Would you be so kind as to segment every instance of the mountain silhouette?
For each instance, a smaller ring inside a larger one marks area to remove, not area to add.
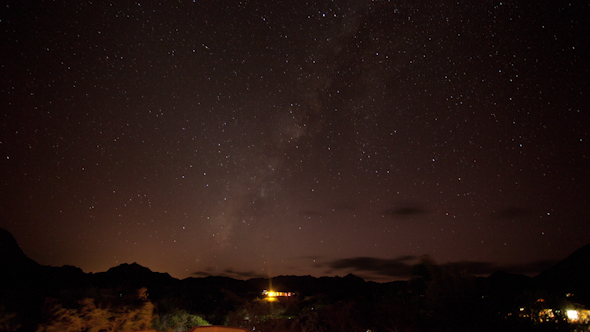
[[[160,273],[151,271],[149,268],[142,266],[134,262],[135,263],[129,264],[125,263],[109,269],[108,271],[96,273],[89,276],[90,283],[96,286],[105,287],[114,287],[112,286],[125,287],[131,289],[138,289],[144,287],[151,289],[157,288],[163,285],[176,285],[179,280],[170,276],[168,273]]]
[[[588,278],[590,274],[590,244],[583,247],[534,278],[499,271],[487,277],[444,275],[444,269],[439,269],[438,282],[426,282],[423,289],[415,286],[421,279],[383,283],[367,281],[351,274],[341,277],[286,276],[240,280],[224,276],[193,277],[179,280],[166,273],[154,272],[138,263],[122,264],[100,273],[84,273],[80,268],[72,266],[53,267],[40,265],[26,256],[13,236],[6,230],[0,228],[0,309],[18,313],[24,332],[35,331],[38,325],[47,320],[48,304],[57,303],[74,308],[82,298],[91,298],[104,305],[134,305],[138,303],[138,289],[147,288],[148,299],[157,306],[160,313],[172,312],[179,308],[204,315],[210,323],[220,324],[246,304],[261,303],[263,289],[296,293],[294,297],[282,300],[296,312],[318,309],[318,315],[331,315],[356,305],[368,321],[380,322],[380,317],[388,317],[395,312],[399,313],[398,319],[411,318],[410,322],[421,321],[415,314],[425,312],[432,314],[435,320],[450,317],[452,324],[496,324],[489,330],[518,331],[524,330],[512,320],[505,319],[517,309],[537,302],[540,297],[556,303],[565,299],[567,293],[574,293],[575,297],[566,299],[582,305],[590,305]],[[466,321],[456,311],[468,314],[474,320]],[[377,316],[383,304],[385,309]],[[425,325],[424,332],[430,327]]]
[[[590,243],[575,252],[563,260],[536,276],[535,280],[539,287],[545,289],[558,293],[570,293],[575,295],[580,299],[590,300]]]
[[[4,229],[0,228],[0,263],[4,266],[11,266],[25,268],[29,267],[40,266],[35,262],[26,256],[23,251],[18,244],[16,240],[9,231]]]
[[[4,229],[0,228],[0,280],[3,280],[2,285],[12,285],[25,281],[30,281],[34,275],[40,272],[42,266],[26,256],[11,233]]]
[[[116,266],[105,272],[93,273],[85,273],[79,268],[71,266],[53,267],[40,265],[26,256],[11,233],[4,229],[0,230],[0,287],[6,291],[12,289],[37,289],[40,296],[50,296],[64,289],[81,289],[90,287],[109,288],[132,292],[146,286],[153,297],[187,293],[188,289],[202,294],[210,293],[211,297],[224,296],[221,292],[227,291],[237,294],[245,294],[256,295],[263,289],[273,288],[282,291],[293,291],[302,295],[327,294],[339,298],[362,296],[362,294],[391,288],[397,291],[404,288],[404,282],[379,284],[374,282],[368,282],[351,274],[343,277],[280,276],[269,279],[255,278],[246,281],[225,277],[188,278],[181,280],[172,277],[167,273],[153,272],[148,268],[135,263]],[[590,274],[590,244],[580,249],[534,278],[500,272],[497,272],[484,279],[492,292],[505,294],[509,296],[525,291],[530,291],[534,288],[546,290],[556,294],[574,293],[581,301],[590,303],[590,287],[588,281]]]

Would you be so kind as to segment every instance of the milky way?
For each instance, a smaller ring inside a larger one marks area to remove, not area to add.
[[[12,232],[27,255],[43,265],[77,265],[87,272],[104,271],[117,264],[134,262],[175,277],[222,275],[241,278],[292,274],[322,276],[352,273],[371,280],[383,281],[407,277],[418,258],[427,254],[440,264],[464,261],[473,273],[484,274],[500,269],[532,275],[589,242],[589,156],[590,17],[587,3],[529,4],[525,1],[442,1],[430,2],[348,1],[285,1],[141,2],[27,3],[10,0],[0,12],[0,172],[0,226]]]

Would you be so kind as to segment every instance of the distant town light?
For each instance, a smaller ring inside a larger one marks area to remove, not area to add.
[[[579,319],[578,314],[579,313],[575,310],[567,310],[567,316],[570,321],[577,321]]]

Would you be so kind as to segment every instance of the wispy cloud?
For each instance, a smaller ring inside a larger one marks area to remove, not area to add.
[[[196,271],[198,272],[193,272],[192,275],[198,277],[203,277],[212,276],[214,275],[208,272],[202,271]]]
[[[419,206],[414,204],[397,204],[391,208],[384,211],[384,214],[395,218],[398,217],[407,217],[420,215],[427,214],[428,210],[424,207]]]
[[[220,273],[215,273],[211,267],[205,271],[201,271],[193,272],[192,275],[197,277],[220,276],[235,278],[239,279],[262,278],[267,278],[267,275],[260,274],[253,271],[237,271],[230,268],[226,269]]]
[[[231,277],[234,277],[242,279],[257,278],[266,278],[269,276],[263,274],[257,273],[253,271],[236,271],[232,269],[228,269],[224,270],[224,275]]]

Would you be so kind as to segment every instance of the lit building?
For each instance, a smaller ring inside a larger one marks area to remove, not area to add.
[[[263,290],[262,293],[265,298],[265,300],[272,302],[282,300],[286,300],[297,295],[293,292],[285,292],[269,290]]]
[[[581,307],[577,307],[577,308],[568,309],[566,312],[567,317],[567,321],[570,323],[577,324],[590,324],[590,310],[586,310],[586,309]]]

